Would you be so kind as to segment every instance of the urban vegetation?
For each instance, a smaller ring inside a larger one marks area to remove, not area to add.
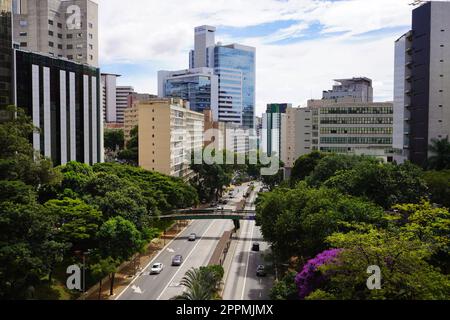
[[[381,162],[369,157],[326,154],[315,152],[297,160],[290,183],[282,185],[270,192],[261,195],[257,205],[257,220],[264,236],[271,244],[277,264],[282,267],[286,262],[285,272],[275,284],[270,297],[277,299],[339,300],[348,299],[447,299],[450,295],[450,246],[450,216],[448,208],[450,182],[448,171],[425,171],[409,163],[400,165]],[[380,266],[382,277],[382,290],[369,290],[366,285],[368,267],[373,265]]]
[[[181,284],[187,289],[182,294],[173,298],[175,300],[217,300],[221,299],[219,292],[224,274],[224,270],[222,266],[208,266],[206,267],[194,268],[187,271],[181,282]]]
[[[74,162],[54,169],[50,160],[40,157],[29,142],[29,137],[35,130],[30,120],[21,109],[8,108],[9,115],[17,111],[17,115],[0,124],[0,299],[37,298],[45,291],[49,299],[70,298],[72,293],[62,292],[60,284],[65,283],[66,269],[69,265],[82,262],[83,255],[87,265],[87,286],[107,276],[111,277],[111,292],[117,266],[144,248],[145,244],[159,235],[166,226],[157,219],[158,215],[168,210],[193,206],[199,202],[196,190],[181,180],[130,166],[110,163],[91,166]]]

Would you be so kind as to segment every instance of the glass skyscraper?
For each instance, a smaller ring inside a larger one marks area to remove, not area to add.
[[[171,71],[160,71],[158,74],[158,80],[159,84],[158,93],[159,97],[176,98],[180,98],[190,103],[190,109],[197,112],[202,112],[206,109],[217,109],[217,105],[218,77],[214,73],[212,69],[206,68],[196,68],[198,69],[193,69],[170,72]]]
[[[214,68],[215,72],[219,77],[219,102],[218,106],[219,120],[221,121],[239,123],[248,128],[254,129],[255,93],[255,49],[251,47],[235,44],[224,46],[216,46],[214,49]]]

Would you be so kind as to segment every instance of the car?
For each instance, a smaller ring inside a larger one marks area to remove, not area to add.
[[[259,252],[260,250],[260,244],[258,243],[254,243],[252,247],[252,251]]]
[[[195,233],[191,233],[189,236],[188,240],[191,241],[196,241],[197,235]]]
[[[256,275],[259,277],[265,277],[267,274],[265,268],[265,266],[261,265],[259,265],[256,270]]]
[[[151,274],[160,274],[162,271],[164,267],[165,266],[161,263],[154,263],[151,268],[150,273]]]
[[[175,255],[172,260],[172,266],[180,266],[182,263],[183,259],[182,255]]]

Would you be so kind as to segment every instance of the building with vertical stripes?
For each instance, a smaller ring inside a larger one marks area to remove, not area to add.
[[[77,63],[64,59],[58,59],[51,56],[16,50],[16,86],[17,106],[25,109],[35,125],[41,132],[35,132],[32,138],[33,148],[51,159],[55,165],[65,164],[70,161],[76,161],[92,165],[103,161],[102,117],[100,82],[100,69],[91,66]]]

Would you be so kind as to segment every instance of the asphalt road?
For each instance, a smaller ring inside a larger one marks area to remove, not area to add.
[[[145,267],[140,275],[135,278],[133,282],[114,299],[119,300],[167,300],[182,293],[184,288],[179,284],[184,275],[189,269],[207,265],[217,244],[224,232],[233,229],[233,222],[229,220],[196,220],[189,225],[178,237],[171,242]],[[244,185],[236,188],[234,192],[234,198],[225,206],[225,209],[234,208],[241,199],[248,186]],[[152,265],[157,262],[164,263],[164,270],[158,275],[150,275],[149,272]],[[183,264],[179,267],[175,267],[171,266],[173,255],[181,254],[183,257]],[[197,240],[189,243],[188,238],[191,233],[197,233]]]
[[[269,251],[269,247],[268,243],[264,242],[259,227],[257,227],[254,221],[245,221],[241,223],[241,232],[239,236],[230,271],[225,283],[224,293],[223,296],[224,300],[268,300],[270,290],[274,280],[273,274],[266,277],[257,277],[256,272],[258,265],[267,265],[264,257],[268,255]],[[256,242],[260,244],[260,252],[252,252],[252,245]],[[245,208],[247,209],[254,209],[254,202],[256,195],[255,192],[249,202],[253,204]]]

